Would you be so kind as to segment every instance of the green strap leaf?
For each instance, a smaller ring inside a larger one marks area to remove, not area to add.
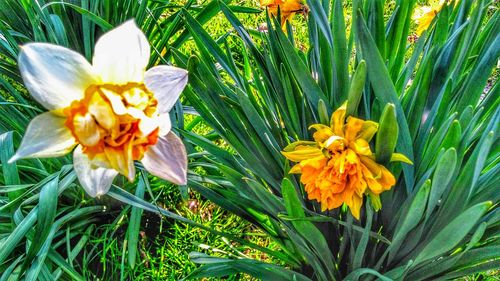
[[[415,260],[415,265],[427,260],[432,259],[449,251],[459,244],[462,240],[473,228],[491,206],[493,202],[486,202],[480,203],[469,208],[458,216],[447,225],[435,236],[429,242],[418,255]]]
[[[411,160],[414,160],[412,141],[409,130],[408,124],[393,83],[390,77],[386,66],[368,29],[361,13],[358,10],[358,13],[356,25],[363,58],[366,59],[368,75],[376,97],[383,104],[392,103],[395,105],[400,135],[399,141],[397,145],[398,150],[405,155]],[[407,191],[412,191],[414,184],[414,167],[407,165],[403,165],[404,172]]]

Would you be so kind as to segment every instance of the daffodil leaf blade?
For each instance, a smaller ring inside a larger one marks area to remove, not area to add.
[[[334,0],[332,4],[333,6],[333,14],[331,18],[332,24],[333,49],[335,73],[337,76],[336,82],[337,86],[335,90],[335,94],[340,102],[344,101],[348,98],[349,86],[349,55],[347,52],[346,27],[345,23],[343,5],[343,1],[339,0]]]
[[[14,155],[13,132],[7,132],[0,135],[0,163],[2,163],[3,180],[5,185],[20,185],[20,179],[17,167],[15,163],[8,163],[9,159]],[[15,193],[9,193],[10,195]]]
[[[303,220],[298,220],[296,221],[292,221],[292,224],[299,235],[301,236],[309,242],[311,247],[315,248],[318,253],[322,253],[325,264],[332,264],[334,261],[325,238],[321,232],[312,222]],[[281,190],[287,214],[293,217],[300,218],[305,218],[305,213],[302,203],[298,196],[296,189],[293,184],[289,179],[285,178],[282,182]],[[325,274],[332,276],[333,273],[331,268],[327,268]]]
[[[311,74],[303,70],[308,69],[302,58],[298,55],[296,50],[289,40],[281,30],[276,30],[277,40],[281,46],[284,57],[283,60],[287,62],[290,68],[291,73],[294,75],[304,94],[309,101],[312,107],[316,110],[320,99],[324,100],[324,101],[328,100],[316,82],[311,75]],[[331,110],[330,108],[327,109]]]
[[[382,281],[392,281],[392,279],[387,277],[375,270],[370,268],[358,268],[347,275],[343,280],[350,281],[358,281],[362,275],[371,275],[377,277]]]
[[[235,81],[239,81],[239,75],[233,66],[227,56],[222,49],[211,37],[208,33],[196,19],[187,12],[185,11],[183,14],[185,18],[186,27],[189,29],[191,35],[199,48],[205,48],[217,61],[232,78]],[[209,61],[209,55],[205,58]]]
[[[436,206],[441,197],[451,181],[453,177],[457,162],[457,154],[456,149],[450,148],[445,152],[443,156],[439,158],[434,174],[433,179],[428,205],[427,206],[426,217],[429,218],[433,210]]]
[[[128,254],[127,259],[129,266],[133,269],[135,266],[138,248],[139,234],[140,227],[143,210],[137,207],[132,207],[129,223],[127,228],[127,232],[128,244],[127,242]],[[142,199],[144,198],[146,182],[147,178],[142,172],[139,177],[138,183],[136,187],[135,196]]]
[[[54,178],[41,187],[40,197],[39,199],[37,215],[37,223],[34,236],[26,257],[23,267],[26,268],[31,262],[35,256],[42,247],[48,237],[55,219],[57,211],[59,181],[58,173]]]
[[[49,3],[44,7],[47,7],[51,5],[62,5],[67,6],[73,9],[77,12],[81,14],[82,16],[87,18],[99,26],[105,31],[111,30],[113,27],[112,25],[101,17],[92,12],[77,5],[71,3],[63,2],[51,2],[53,3]]]
[[[334,40],[328,19],[325,10],[319,0],[309,0],[308,3],[313,20],[315,21],[320,29],[327,40],[330,46],[334,47]]]
[[[421,220],[425,210],[427,203],[431,186],[431,181],[427,180],[419,189],[417,193],[413,199],[412,199],[408,209],[405,215],[401,217],[395,232],[393,240],[390,247],[389,260],[390,262],[398,253],[399,248],[404,241],[407,235],[412,229],[416,227]]]
[[[214,257],[202,253],[192,252],[189,255],[193,262],[203,264],[203,265],[188,275],[184,280],[189,280],[194,278],[211,277],[223,277],[242,272],[244,272],[259,280],[270,281],[276,280],[293,281],[312,281],[308,277],[289,269],[280,266],[251,259],[229,259]]]
[[[368,29],[362,15],[358,12],[356,25],[356,29],[361,48],[363,60],[366,60],[368,76],[376,97],[384,104],[391,103],[395,105],[397,118],[399,129],[399,140],[396,146],[400,152],[407,156],[411,161],[414,157],[412,144],[413,142],[410,134],[406,116],[402,108],[393,83],[390,77],[386,66]],[[407,165],[403,165],[407,190],[412,191],[414,184],[414,170],[412,166]]]
[[[8,257],[21,240],[25,237],[28,232],[32,229],[36,222],[38,209],[31,210],[28,214],[16,227],[4,241],[0,250],[0,263],[3,263]]]
[[[365,256],[366,249],[368,244],[372,225],[373,221],[373,208],[372,208],[370,200],[367,200],[366,207],[366,220],[364,230],[360,240],[356,248],[353,260],[352,267],[354,269],[360,268],[362,264],[363,259]]]
[[[492,202],[487,201],[482,203],[477,204],[469,208],[456,217],[443,228],[436,235],[429,238],[429,241],[426,245],[420,252],[415,259],[415,264],[418,264],[426,260],[432,259],[453,249],[474,227],[491,206]]]

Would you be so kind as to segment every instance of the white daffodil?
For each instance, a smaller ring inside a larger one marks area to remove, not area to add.
[[[23,46],[19,55],[18,63],[25,85],[35,100],[49,110],[33,119],[29,124],[20,146],[10,162],[23,158],[54,157],[65,155],[73,150],[74,168],[81,184],[90,196],[98,196],[106,193],[119,172],[132,181],[135,176],[134,160],[141,161],[145,169],[154,175],[177,184],[185,184],[187,175],[187,158],[183,143],[171,130],[169,112],[179,97],[187,82],[187,71],[179,68],[163,65],[146,70],[150,54],[150,47],[146,37],[131,20],[103,35],[96,43],[92,65],[81,55],[73,51],[59,46],[43,43],[31,43]]]

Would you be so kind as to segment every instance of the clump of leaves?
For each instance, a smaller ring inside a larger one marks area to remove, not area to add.
[[[352,1],[352,25],[347,35],[342,0],[324,1],[310,0],[308,4],[310,11],[308,25],[310,48],[305,52],[295,47],[293,27],[288,25],[285,34],[276,18],[267,18],[268,32],[261,33],[246,29],[224,3],[219,2],[220,8],[235,30],[215,41],[196,19],[184,12],[183,20],[199,50],[196,56],[188,57],[174,50],[173,55],[177,63],[190,70],[190,87],[185,92],[186,99],[236,153],[231,153],[216,146],[209,140],[186,131],[181,132],[185,139],[207,152],[207,162],[193,164],[221,171],[222,175],[210,174],[190,182],[190,187],[224,208],[258,226],[281,246],[280,251],[262,250],[287,264],[286,268],[248,259],[222,259],[194,254],[195,260],[203,265],[189,277],[222,276],[243,272],[265,280],[374,280],[445,280],[497,268],[500,264],[498,253],[500,167],[497,148],[500,113],[497,81],[484,93],[484,88],[499,57],[499,11],[487,17],[490,2],[486,1],[453,1],[444,5],[429,27],[415,43],[408,41],[415,1],[398,1],[389,20],[384,22],[384,1]],[[323,213],[316,203],[309,200],[297,178],[288,174],[290,165],[279,152],[292,141],[313,139],[307,126],[318,123],[328,124],[329,115],[347,99],[348,115],[378,122],[387,103],[393,105],[395,118],[377,138],[374,148],[378,158],[396,151],[408,156],[414,164],[392,164],[388,166],[398,180],[396,186],[381,195],[382,209],[376,213],[367,201],[358,222],[343,208]],[[233,37],[245,44],[241,59],[237,59],[225,37]]]

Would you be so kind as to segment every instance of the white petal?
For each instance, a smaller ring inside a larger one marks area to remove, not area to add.
[[[153,146],[149,147],[141,161],[147,171],[154,175],[176,184],[183,185],[187,183],[187,157],[184,145],[180,139],[172,132],[163,137],[159,138],[157,143]]]
[[[118,174],[118,172],[112,169],[103,168],[97,165],[90,160],[82,151],[81,146],[78,146],[75,150],[73,156],[73,163],[74,169],[76,173],[80,183],[86,192],[92,197],[100,196],[107,193],[114,179]]]
[[[144,82],[147,88],[154,94],[158,101],[158,111],[161,113],[169,112],[179,97],[188,82],[188,72],[183,69],[170,66],[162,65],[151,68],[147,71],[144,77]]]
[[[70,131],[64,124],[66,119],[55,115],[50,112],[46,112],[35,117],[29,124],[26,130],[26,132],[16,153],[8,162],[12,162],[22,158],[55,157],[63,156],[71,151],[76,144],[75,140]]]
[[[102,91],[106,97],[107,97],[111,104],[112,108],[115,113],[119,115],[123,115],[127,113],[127,109],[125,105],[122,100],[121,96],[111,91],[104,89],[102,89]]]
[[[93,73],[92,67],[83,56],[71,50],[59,46],[43,43],[32,43],[22,46],[18,59],[19,68],[26,87],[34,98],[47,109],[52,110],[66,107],[70,105],[72,101],[83,99],[85,89],[90,85],[96,83],[96,77]]]
[[[160,128],[159,132],[159,136],[164,136],[170,132],[172,126],[171,124],[170,115],[167,113],[163,113],[165,114],[161,114],[158,116],[159,120],[159,128]]]
[[[95,46],[95,50],[93,60],[93,65],[96,71],[105,83],[124,84],[128,82],[142,82],[145,70],[149,60],[150,52],[150,47],[146,37],[133,21],[132,19],[106,33],[100,37]]]
[[[170,132],[171,127],[171,123],[169,114],[168,113],[164,113],[164,114],[157,115],[152,117],[143,116],[140,118],[141,120],[139,124],[139,128],[142,134],[144,135],[148,135],[152,132],[158,128],[159,128],[159,130],[158,134],[160,137],[165,135]]]

